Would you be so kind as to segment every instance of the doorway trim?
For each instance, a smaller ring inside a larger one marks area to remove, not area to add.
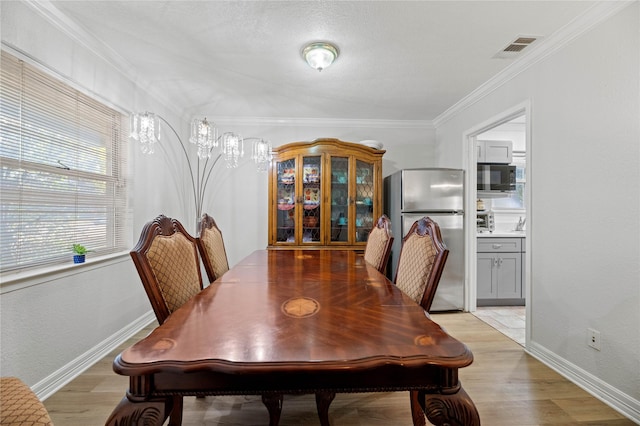
[[[531,325],[531,296],[532,292],[531,267],[531,231],[534,225],[532,218],[532,167],[531,160],[532,156],[531,131],[531,99],[527,100],[495,115],[463,132],[463,153],[466,164],[466,199],[467,213],[465,217],[465,227],[469,230],[466,234],[466,266],[467,276],[465,292],[465,305],[470,313],[476,311],[477,305],[477,241],[476,224],[477,216],[476,211],[477,183],[476,148],[477,136],[522,115],[525,115],[525,128],[527,187],[525,197],[527,224],[525,232],[526,239],[525,244],[525,278],[526,282],[525,301],[526,328],[525,333],[525,348],[530,339]]]

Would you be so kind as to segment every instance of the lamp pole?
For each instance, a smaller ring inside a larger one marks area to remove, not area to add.
[[[152,113],[147,112],[131,115],[131,138],[140,142],[144,153],[153,154],[156,142],[167,156],[167,152],[160,142],[160,120],[172,131],[179,143],[187,164],[189,172],[196,216],[196,236],[198,232],[198,222],[201,217],[206,189],[213,171],[220,158],[224,157],[229,168],[236,168],[238,158],[244,156],[244,141],[242,137],[231,132],[224,133],[217,137],[217,130],[206,120],[194,120],[192,124],[192,134],[190,141],[198,146],[195,172],[189,152],[175,128],[163,117]],[[246,140],[254,140],[252,158],[258,166],[258,170],[265,170],[264,165],[271,160],[271,143],[260,138],[251,137]],[[221,151],[214,158],[212,154],[213,148],[218,146],[220,139],[222,139]],[[204,164],[200,163],[204,159]]]

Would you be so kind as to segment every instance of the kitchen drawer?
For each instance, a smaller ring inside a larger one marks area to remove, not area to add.
[[[513,252],[521,252],[522,248],[522,238],[477,238],[477,253]]]

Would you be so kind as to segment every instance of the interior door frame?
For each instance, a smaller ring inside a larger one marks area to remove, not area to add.
[[[532,291],[531,268],[532,262],[531,237],[534,227],[532,199],[532,183],[533,169],[531,160],[532,156],[531,131],[531,101],[528,99],[472,127],[463,133],[463,149],[466,165],[466,203],[465,227],[468,231],[466,235],[466,264],[467,278],[465,286],[465,306],[470,313],[477,310],[477,250],[476,215],[477,183],[476,148],[477,136],[517,117],[525,115],[525,128],[527,185],[525,195],[527,225],[525,233],[526,238],[525,271],[526,288],[525,295],[525,305],[526,325],[525,348],[530,339],[531,323],[531,297]]]

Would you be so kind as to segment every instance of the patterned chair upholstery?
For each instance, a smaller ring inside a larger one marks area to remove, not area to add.
[[[389,219],[386,215],[382,215],[377,221],[369,235],[365,249],[364,256],[364,260],[373,266],[382,273],[384,273],[386,268],[391,251],[392,244],[394,239],[391,232],[391,224]]]
[[[435,293],[447,259],[449,251],[443,242],[438,224],[428,217],[423,217],[414,223],[403,240],[395,281],[396,286],[415,301],[422,306],[427,316],[432,304]],[[410,400],[413,424],[422,426],[426,424],[424,413],[420,405],[417,391],[410,391]]]
[[[425,312],[429,312],[441,276],[448,256],[449,251],[443,242],[438,224],[426,216],[414,223],[404,238],[399,258],[395,281],[396,286],[415,301],[422,306]]]
[[[179,221],[160,215],[144,226],[139,241],[130,253],[159,323],[161,324],[177,309],[203,289],[196,239],[189,235]],[[182,396],[174,396],[170,417],[169,426],[175,426],[182,424],[182,411],[183,403]]]
[[[198,247],[209,281],[212,282],[229,270],[229,266],[223,239],[222,234],[217,226],[215,221],[212,217],[205,213],[202,217],[199,223],[199,236],[197,239]]]
[[[202,290],[203,286],[200,271],[196,240],[188,234],[182,225],[177,220],[161,215],[147,223],[143,229],[138,243],[130,253],[159,323],[163,323],[169,315]]]
[[[53,423],[45,407],[32,390],[24,383],[19,379],[15,377],[2,377],[0,380],[0,425],[7,426],[53,426]]]

